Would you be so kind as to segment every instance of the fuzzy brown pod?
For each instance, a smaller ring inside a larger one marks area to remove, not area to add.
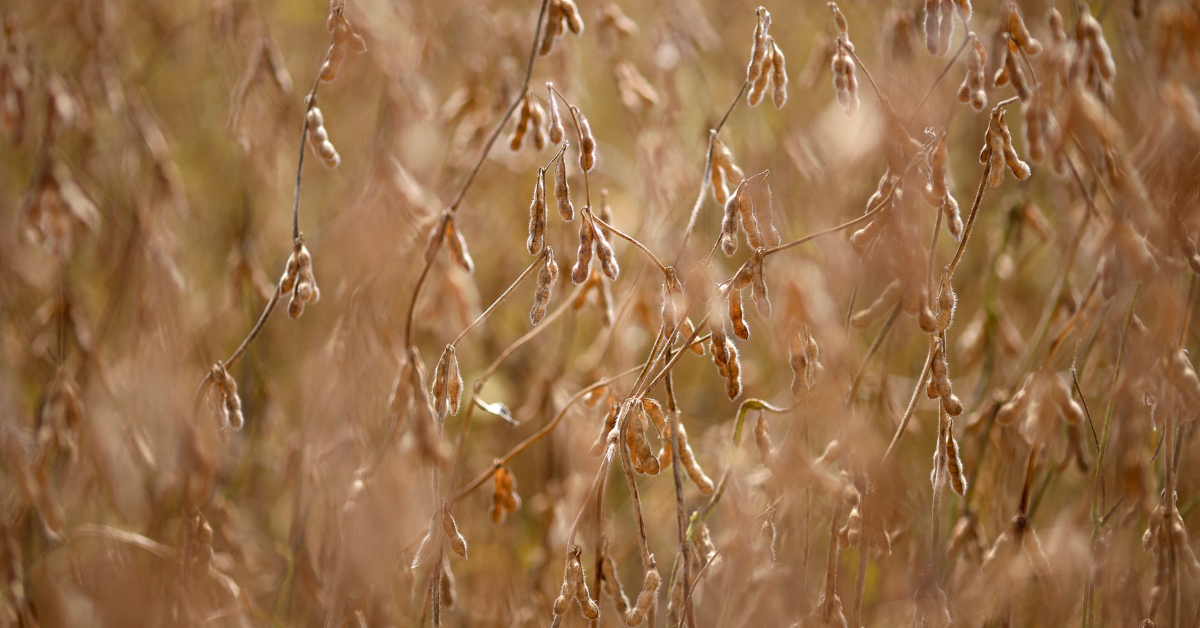
[[[960,103],[970,104],[975,111],[980,112],[987,106],[987,97],[985,89],[986,65],[987,54],[986,50],[975,34],[971,33],[973,45],[967,55],[967,71],[963,81],[959,86],[958,96]]]
[[[685,317],[680,326],[680,337],[685,340],[692,337],[696,330],[694,325],[689,318]],[[687,346],[695,355],[704,355],[705,351],[703,343],[695,341]]]
[[[581,35],[584,29],[584,25],[578,8],[574,0],[550,0],[544,33],[539,49],[539,55],[544,56],[550,53],[557,38],[568,30],[577,36]]]
[[[761,103],[766,93],[771,81],[773,62],[772,56],[776,47],[773,38],[769,36],[767,36],[765,48],[767,52],[764,61],[764,66],[747,92],[747,102],[749,107],[755,107]]]
[[[634,627],[641,625],[657,597],[658,590],[661,585],[661,577],[656,568],[653,554],[650,555],[650,564],[645,573],[642,589],[637,598],[635,605],[626,614],[624,619],[627,626]]]
[[[854,51],[854,46],[849,37],[848,32],[848,23],[844,15],[835,2],[828,2],[827,5],[830,9],[832,13],[835,27],[837,31],[837,39],[840,44],[851,51]]]
[[[853,117],[858,111],[860,104],[858,92],[858,83],[855,64],[849,53],[840,46],[834,54],[831,67],[837,100],[847,116]]]
[[[1005,42],[1004,57],[999,68],[993,78],[993,83],[998,87],[1009,83],[1017,91],[1019,99],[1024,103],[1031,97],[1033,92],[1028,83],[1020,64],[1018,46],[1013,38],[1005,36]]]
[[[695,458],[694,452],[689,443],[687,432],[682,421],[678,421],[678,436],[679,458],[690,479],[702,494],[711,495],[715,487],[712,480],[706,475]],[[661,466],[664,470],[673,463],[674,459],[670,444],[674,434],[669,423],[666,431],[662,436],[663,445],[658,456]]]
[[[595,165],[597,160],[596,142],[591,130],[590,124],[585,116],[575,106],[571,106],[571,110],[579,124],[580,146],[579,165],[585,171],[591,171]]]
[[[545,168],[539,168],[535,182],[535,188],[530,208],[529,231],[527,242],[527,249],[530,255],[540,254],[543,248],[547,218],[547,210],[545,196]]]
[[[329,139],[328,133],[324,124],[323,114],[318,107],[314,106],[308,110],[306,117],[307,141],[313,152],[328,169],[336,168],[340,163],[340,156]]]
[[[789,336],[789,363],[794,375],[792,386],[793,394],[798,398],[810,391],[815,384],[817,373],[823,368],[819,361],[819,346],[812,334],[811,328],[806,324],[799,325]]]
[[[594,243],[596,255],[600,263],[601,270],[610,281],[615,281],[619,278],[620,269],[611,244],[608,239],[602,236],[594,238]],[[593,229],[599,231],[601,228],[599,224],[593,224]],[[593,221],[584,219],[588,222],[595,222]]]
[[[1012,38],[1025,54],[1031,56],[1035,56],[1042,51],[1042,47],[1041,43],[1032,37],[1026,27],[1022,17],[1017,9],[1016,5],[1010,5],[1009,20],[1008,30]]]
[[[515,152],[521,149],[524,144],[525,138],[531,129],[533,117],[533,97],[531,91],[527,91],[522,99],[513,131],[509,138],[508,142],[510,150]]]
[[[754,208],[754,204],[751,197],[749,180],[743,179],[736,190],[731,200],[734,204],[734,208],[737,214],[737,222],[745,235],[747,243],[752,249],[757,250],[765,247],[765,241]]]
[[[212,368],[211,372],[213,385],[218,395],[217,413],[222,429],[240,430],[244,425],[244,416],[242,410],[240,398],[238,394],[236,381],[228,372],[222,362],[218,361]]]
[[[755,423],[754,432],[757,447],[758,447],[763,465],[770,469],[774,470],[778,464],[778,453],[772,443],[769,432],[769,427],[763,414],[761,413]]]
[[[985,144],[980,155],[980,163],[989,164],[988,175],[989,184],[993,187],[997,187],[1003,182],[1005,165],[1009,168],[1018,179],[1027,179],[1031,173],[1028,165],[1021,161],[1012,144],[1012,138],[1005,119],[1005,111],[999,108],[993,110],[985,137]]]
[[[744,179],[733,195],[728,197],[725,203],[721,229],[720,241],[722,250],[726,256],[731,256],[736,252],[738,244],[737,232],[739,213],[740,196],[744,186]]]
[[[453,345],[448,344],[435,368],[431,390],[433,405],[438,420],[442,420],[448,415],[452,416],[457,414],[459,409],[463,386],[455,350]]]
[[[347,52],[364,53],[366,49],[365,41],[356,31],[344,15],[345,5],[345,0],[331,0],[330,13],[327,20],[327,28],[333,35],[333,39],[325,60],[319,71],[319,77],[322,82],[331,82],[336,78],[341,64]]]
[[[579,284],[588,280],[590,267],[595,247],[596,233],[591,221],[586,218],[587,208],[584,208],[585,217],[581,218],[579,230],[579,243],[576,262],[572,269],[572,283]]]
[[[953,433],[953,419],[949,419],[944,446],[945,446],[945,455],[951,488],[961,497],[965,497],[968,484],[966,479],[958,445]]]
[[[761,317],[767,319],[771,317],[772,307],[769,298],[769,294],[765,280],[765,255],[760,248],[750,261],[751,279],[751,296]]]
[[[502,523],[508,514],[515,513],[520,505],[521,501],[515,489],[515,476],[506,466],[498,466],[493,474],[494,483],[493,500],[490,512],[491,519],[494,524]]]
[[[940,279],[935,312],[936,328],[938,332],[943,332],[949,328],[953,321],[953,316],[957,306],[957,296],[953,289],[948,269],[944,269]]]
[[[465,539],[458,529],[456,523],[449,510],[450,509],[443,504],[442,518],[443,529],[448,541],[450,548],[463,559],[467,559],[467,543]]]
[[[187,572],[191,578],[198,579],[205,577],[208,573],[215,556],[212,545],[213,537],[213,529],[207,520],[197,509],[187,520],[188,550],[186,554],[188,559]]]
[[[457,227],[452,215],[447,221],[444,237],[448,252],[453,263],[465,272],[469,274],[473,274],[474,267],[473,260],[469,253],[465,240],[461,232]]]
[[[729,197],[728,185],[740,183],[744,178],[744,173],[733,161],[732,152],[713,131],[711,132],[712,152],[709,174],[709,182],[711,186],[714,200],[723,207],[727,202]]]
[[[564,577],[560,595],[555,600],[552,607],[555,616],[561,616],[565,614],[572,600],[578,604],[585,618],[590,619],[597,619],[599,615],[599,607],[591,599],[587,588],[584,571],[580,559],[582,549],[574,545],[569,552],[564,570]]]
[[[571,221],[574,217],[574,209],[571,198],[569,184],[567,178],[565,163],[565,144],[564,151],[557,160],[554,176],[554,192],[556,201],[556,205],[561,218],[566,221]]]
[[[546,84],[548,95],[549,110],[548,125],[548,138],[549,142],[555,145],[561,144],[564,140],[565,133],[563,120],[559,106],[554,94],[553,82],[547,82]]]
[[[657,400],[650,398],[644,398],[641,402],[642,409],[655,427],[660,436],[665,438],[669,431],[665,413],[661,405]]]
[[[760,6],[756,10],[756,25],[754,30],[751,57],[747,70],[746,83],[751,85],[755,84],[766,69],[766,64],[771,50],[768,45],[769,29],[771,25],[771,15],[765,8]]]
[[[639,473],[649,475],[657,475],[661,469],[660,461],[654,456],[653,451],[646,437],[648,422],[645,412],[640,404],[635,408],[631,408],[627,419],[626,432],[626,443],[630,454],[633,470]]]
[[[740,361],[739,351],[731,340],[726,339],[726,352],[729,357],[728,363],[726,366],[726,373],[727,383],[726,390],[728,397],[732,400],[740,396],[742,389]]]
[[[311,255],[304,244],[303,235],[296,239],[292,256],[294,261],[290,257],[284,278],[280,285],[282,291],[285,286],[291,286],[286,289],[291,292],[288,310],[289,317],[294,319],[302,315],[306,304],[316,303],[320,298],[320,291],[315,280]]]
[[[538,274],[534,297],[534,304],[530,313],[531,324],[536,326],[545,316],[548,303],[552,296],[553,287],[558,277],[559,269],[554,257],[553,248],[546,247],[544,263]]]
[[[600,553],[603,557],[601,564],[601,577],[604,593],[609,596],[617,613],[623,618],[630,609],[630,604],[619,579],[618,572],[614,560],[608,551],[608,537],[602,537]]]
[[[786,61],[783,53],[772,38],[771,42],[774,47],[772,55],[772,65],[773,103],[776,109],[780,109],[786,104],[788,96],[787,90],[788,86],[788,75],[786,67]]]
[[[726,292],[728,308],[728,317],[732,325],[734,335],[743,340],[749,339],[750,333],[745,321],[742,303],[742,295],[741,290],[736,290],[731,288]]]

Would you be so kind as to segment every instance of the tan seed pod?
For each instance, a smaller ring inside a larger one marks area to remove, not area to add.
[[[601,269],[605,275],[611,281],[616,281],[619,275],[620,269],[615,256],[612,246],[606,237],[595,237],[595,245],[596,255],[600,263]],[[600,225],[594,225],[593,228],[598,230]]]
[[[591,171],[596,162],[596,142],[591,130],[589,122],[577,108],[572,106],[572,111],[578,121],[580,134],[581,138],[580,143],[580,155],[579,159],[580,167],[586,171]]]
[[[551,144],[558,145],[563,142],[565,134],[563,121],[559,106],[553,92],[553,83],[547,82],[548,99],[549,107],[548,132],[548,139]]]
[[[727,340],[726,349],[729,356],[729,361],[727,367],[727,394],[731,400],[736,398],[740,395],[742,387],[741,378],[739,354],[735,346],[732,341]]]
[[[831,465],[839,459],[842,452],[842,445],[839,439],[834,439],[827,444],[822,453],[817,459],[813,461],[813,466],[819,468],[826,468]]]
[[[685,317],[680,327],[680,335],[685,340],[692,337],[695,332],[695,328],[689,317]],[[705,351],[703,343],[695,342],[687,346],[695,355],[704,355]]]
[[[455,415],[459,412],[463,386],[463,384],[455,351],[453,345],[448,345],[446,352],[448,352],[446,378],[446,390],[448,411],[451,416]]]
[[[964,406],[957,396],[952,393],[941,397],[941,403],[942,407],[949,416],[954,417],[960,416],[964,410]]]
[[[711,495],[715,487],[712,480],[705,474],[695,458],[694,452],[690,446],[686,430],[682,422],[678,422],[679,455],[680,461],[692,482],[703,495]]]
[[[468,252],[466,243],[461,233],[457,228],[453,216],[447,220],[445,235],[445,239],[448,251],[453,262],[465,272],[469,274],[473,274],[473,260]]]
[[[772,38],[771,42],[774,47],[772,57],[773,103],[777,110],[782,108],[786,104],[788,95],[787,91],[788,83],[788,76],[786,66],[786,61],[782,52]]]
[[[764,276],[765,257],[761,252],[757,252],[751,262],[751,296],[757,308],[759,315],[765,319],[770,318],[772,307],[769,299],[769,295]]]
[[[433,398],[433,406],[436,418],[440,420],[444,418],[448,412],[449,406],[446,391],[447,385],[449,350],[449,344],[447,350],[443,352],[436,366],[432,379],[430,396]]]
[[[641,403],[643,410],[646,414],[660,435],[665,435],[669,433],[669,428],[665,414],[659,402],[650,398],[644,398]]]
[[[737,233],[739,196],[744,187],[744,180],[743,184],[739,185],[734,194],[727,199],[724,208],[724,214],[722,222],[721,237],[720,239],[722,250],[727,256],[732,256],[736,251],[738,243],[737,238]]]
[[[828,2],[827,5],[831,10],[833,17],[838,39],[842,45],[852,51],[855,49],[849,38],[848,33],[848,23],[845,17],[835,2]]]
[[[775,469],[778,463],[778,454],[773,445],[770,438],[769,429],[764,415],[760,414],[755,425],[754,432],[757,445],[763,465],[771,469]]]
[[[535,291],[533,308],[530,313],[530,323],[536,326],[545,316],[547,305],[552,295],[552,291],[558,276],[558,267],[555,261],[552,248],[547,247],[545,263],[539,271]]]
[[[602,580],[605,594],[611,598],[615,609],[622,619],[631,608],[627,597],[620,582],[614,560],[607,552],[607,538],[603,538],[602,543],[602,553],[604,557],[601,563]]]
[[[742,296],[740,290],[731,289],[727,291],[728,313],[728,317],[732,325],[735,336],[743,340],[747,340],[750,334],[749,330],[745,322],[742,304]]]
[[[1022,18],[1015,5],[1011,5],[1009,16],[1009,32],[1016,43],[1028,56],[1034,56],[1040,53],[1042,49],[1042,45],[1037,40],[1032,38],[1026,27]]]
[[[940,18],[939,21],[939,46],[936,56],[945,56],[949,50],[950,44],[953,37],[955,18],[954,20],[955,3],[951,0],[941,0],[939,7]]]
[[[770,13],[764,7],[759,7],[756,11],[756,24],[751,54],[751,59],[747,69],[746,83],[753,84],[758,80],[763,72],[768,53],[767,40],[771,19]]]
[[[926,46],[929,53],[936,56],[941,48],[940,35],[939,0],[925,0],[924,5],[924,29],[926,40]]]
[[[544,56],[549,54],[557,37],[563,33],[566,27],[564,11],[561,0],[550,0],[546,20],[546,25],[545,29],[539,50],[539,55]]]
[[[555,167],[554,182],[554,192],[556,200],[556,204],[561,218],[566,221],[573,221],[574,214],[574,210],[570,195],[570,191],[566,173],[565,162],[565,151],[563,156],[560,156]]]
[[[630,414],[626,428],[626,439],[636,472],[650,475],[657,475],[660,471],[661,467],[646,437],[647,420],[643,411],[640,406]]]
[[[574,284],[580,284],[588,279],[590,266],[595,246],[596,234],[591,222],[585,218],[580,220],[579,243],[576,262],[572,269],[571,279]]]
[[[726,182],[726,178],[724,169],[716,166],[715,163],[710,167],[710,184],[714,200],[723,206],[728,202],[730,194]]]
[[[579,11],[574,0],[561,0],[563,16],[570,31],[577,36],[581,35],[584,29],[584,25]]]
[[[943,273],[939,283],[939,290],[937,298],[937,306],[936,315],[937,331],[942,332],[949,328],[952,322],[957,303],[957,296],[953,290],[950,278],[947,273]]]
[[[766,54],[764,58],[763,68],[760,72],[747,93],[747,101],[749,106],[754,107],[760,104],[765,95],[770,82],[773,63],[771,57],[773,55],[774,47],[773,39],[768,36],[766,44]]]
[[[735,206],[738,216],[738,221],[746,237],[747,243],[752,249],[757,250],[765,246],[765,241],[762,235],[750,196],[748,181],[743,179],[733,197],[735,201]]]
[[[529,130],[531,125],[532,111],[529,94],[527,92],[525,96],[522,100],[520,108],[513,132],[509,138],[509,149],[515,152],[519,150],[523,145],[525,137]]]
[[[955,4],[960,12],[964,22],[969,22],[973,14],[973,9],[970,0],[955,0]]]
[[[1031,373],[1023,382],[1021,386],[1013,396],[1006,402],[1001,405],[996,414],[996,420],[999,425],[1004,426],[1011,425],[1028,406],[1033,396],[1029,390],[1033,375]]]
[[[442,520],[444,531],[446,535],[451,549],[463,559],[467,559],[467,542],[458,529],[454,519],[447,508],[443,506]]]
[[[858,93],[858,85],[854,61],[844,49],[839,48],[833,57],[832,66],[832,72],[837,99],[847,116],[854,116],[858,111],[860,104]]]
[[[547,211],[545,197],[545,168],[539,168],[536,179],[534,193],[530,208],[529,233],[527,241],[527,250],[532,255],[540,254],[543,247],[545,234]]]
[[[634,627],[639,626],[644,620],[656,598],[661,584],[661,578],[654,564],[654,559],[652,554],[650,558],[651,563],[645,573],[643,587],[637,598],[635,605],[625,616],[625,622],[627,626]]]
[[[519,506],[520,500],[515,491],[515,479],[512,473],[506,467],[500,466],[493,472],[494,482],[493,503],[490,511],[492,522],[496,524],[502,523],[508,514],[514,513]]]
[[[530,124],[534,134],[533,139],[534,147],[538,150],[542,150],[549,142],[548,133],[545,126],[546,118],[546,113],[539,101],[530,89],[529,94],[532,103],[531,107]]]

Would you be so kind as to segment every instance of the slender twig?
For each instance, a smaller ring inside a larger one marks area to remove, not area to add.
[[[961,54],[976,36],[973,32],[968,31],[968,35],[964,39],[959,48],[947,63],[941,72],[922,97],[914,109],[908,120],[905,124],[906,129],[910,127],[926,101],[940,82],[953,66]]]

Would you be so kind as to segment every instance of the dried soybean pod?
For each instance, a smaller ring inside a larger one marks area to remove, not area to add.
[[[596,240],[596,235],[591,223],[585,216],[580,220],[579,239],[579,244],[576,263],[573,268],[571,277],[573,284],[580,284],[587,280]],[[587,208],[583,210],[586,214]]]
[[[769,12],[764,7],[759,7],[756,11],[756,24],[750,62],[747,69],[746,83],[753,84],[759,77],[763,73],[767,54],[767,38],[771,20]]]
[[[757,252],[751,262],[751,296],[761,317],[765,318],[770,318],[772,309],[764,276],[765,257],[761,252]]]
[[[1037,40],[1032,38],[1026,27],[1022,18],[1015,5],[1011,5],[1009,19],[1009,32],[1015,41],[1027,55],[1032,56],[1039,54],[1042,50],[1042,45]]]
[[[538,274],[533,307],[530,313],[530,320],[533,325],[537,325],[545,316],[547,305],[552,295],[552,291],[558,276],[558,267],[555,261],[552,248],[546,247],[546,260]]]
[[[740,368],[740,362],[738,350],[732,341],[727,339],[726,350],[729,357],[726,374],[727,374],[727,394],[730,399],[735,399],[740,395],[742,388]]]
[[[747,340],[750,334],[749,330],[745,322],[744,317],[742,301],[742,295],[740,290],[731,289],[727,290],[728,316],[731,322],[735,336],[743,340]]]
[[[596,255],[600,262],[601,269],[610,281],[616,281],[619,275],[620,270],[611,244],[608,239],[601,235],[595,238],[595,243]],[[599,225],[593,225],[593,229],[598,230],[600,229]]]
[[[563,121],[559,106],[554,94],[553,82],[547,82],[546,84],[548,95],[549,110],[548,129],[548,138],[551,143],[557,145],[562,143],[565,135]]]
[[[570,192],[565,165],[565,149],[563,154],[559,156],[555,167],[554,184],[554,191],[557,208],[561,218],[566,221],[573,221],[574,213],[574,209],[570,196]]]
[[[596,160],[596,142],[593,135],[587,118],[579,111],[577,107],[572,106],[571,109],[577,119],[579,126],[579,132],[581,137],[580,154],[579,160],[581,168],[586,171],[590,171],[595,166]]]
[[[772,82],[774,86],[773,97],[773,103],[777,110],[782,108],[786,103],[788,95],[787,91],[788,83],[788,77],[784,55],[778,46],[772,39],[772,43],[774,46],[772,57]]]
[[[446,351],[448,355],[447,361],[446,382],[446,390],[448,411],[451,416],[456,415],[459,411],[463,387],[463,383],[460,372],[455,350],[453,345],[448,345]]]
[[[715,487],[712,481],[703,471],[696,460],[694,453],[688,441],[687,433],[682,422],[678,422],[679,458],[691,480],[702,494],[711,495]]]
[[[967,486],[968,486],[959,452],[958,444],[953,435],[953,420],[949,419],[945,443],[945,451],[951,487],[960,497],[965,497]]]
[[[540,254],[543,247],[546,224],[546,215],[547,211],[545,197],[545,168],[539,168],[536,179],[534,193],[530,208],[529,233],[527,241],[527,250],[532,255]]]
[[[736,252],[737,246],[738,197],[744,187],[740,184],[737,191],[731,196],[727,200],[725,204],[720,238],[722,251],[728,256],[732,256]]]
[[[650,564],[645,573],[643,587],[637,598],[635,605],[625,616],[625,624],[633,628],[640,625],[644,620],[657,596],[658,590],[661,584],[661,577],[655,566],[653,555],[650,555]]]
[[[447,221],[445,236],[446,245],[452,261],[464,271],[469,274],[473,274],[473,261],[467,249],[467,246],[461,232],[457,228],[452,215]]]
[[[643,410],[651,420],[660,435],[666,435],[669,431],[669,427],[667,424],[665,413],[657,400],[650,398],[645,398],[641,401]]]
[[[443,504],[443,509],[442,520],[444,531],[447,536],[451,549],[462,558],[467,559],[467,544],[465,539],[458,530],[456,523],[450,513],[448,508]]]
[[[925,0],[924,5],[924,30],[926,38],[926,46],[929,53],[936,56],[941,48],[940,37],[939,9],[939,0]]]

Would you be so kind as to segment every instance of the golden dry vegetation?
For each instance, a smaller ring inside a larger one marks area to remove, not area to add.
[[[182,1],[57,0],[3,5],[0,119],[0,626],[550,626],[1198,626],[1200,566],[1193,549],[1200,499],[1195,307],[1200,259],[1200,4],[1190,0],[1077,3],[929,1],[756,4],[710,0]]]

